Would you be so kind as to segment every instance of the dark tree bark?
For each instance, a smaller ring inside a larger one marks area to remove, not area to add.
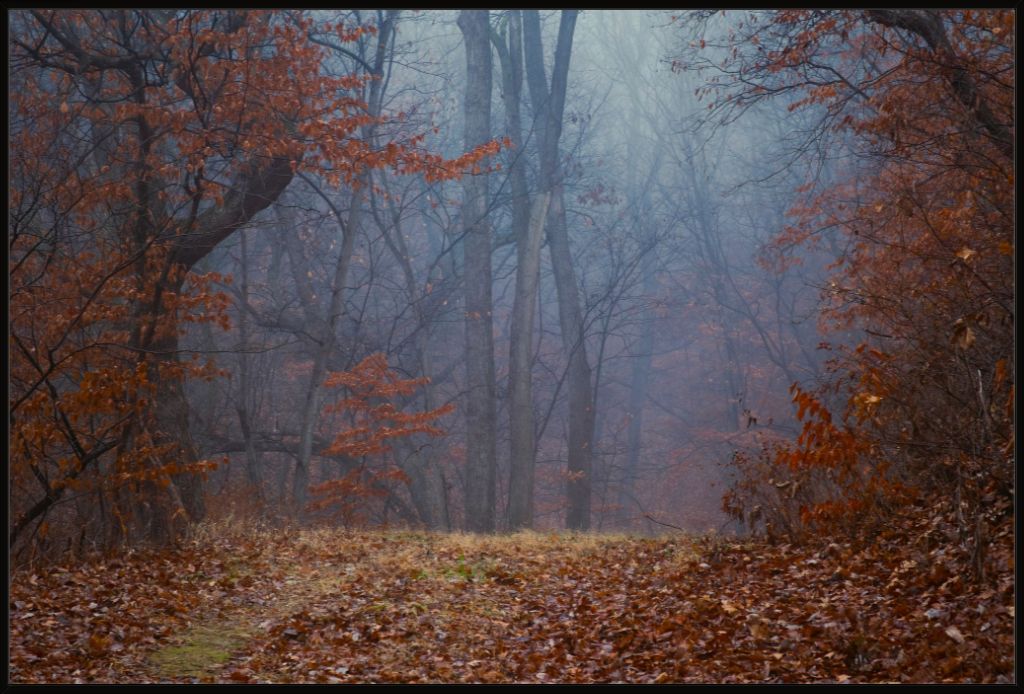
[[[567,387],[569,412],[568,471],[567,491],[568,507],[566,521],[567,528],[575,530],[589,530],[592,489],[592,446],[595,422],[592,388],[592,372],[586,350],[583,319],[566,227],[562,188],[559,184],[553,194],[547,234],[559,308],[559,319],[564,349],[568,359]]]
[[[161,377],[159,363],[178,360],[179,342],[176,325],[165,325],[158,336],[155,332],[157,321],[171,318],[164,313],[162,298],[165,294],[177,294],[182,291],[186,274],[221,242],[248,222],[280,195],[291,181],[293,176],[290,159],[278,158],[260,166],[252,165],[239,183],[225,198],[223,205],[198,216],[188,231],[174,238],[163,278],[152,301],[140,308],[135,343],[152,363],[150,371],[157,386],[154,415],[156,430],[154,441],[157,445],[171,444],[168,462],[186,465],[200,460],[188,424],[189,407],[179,376]],[[152,541],[163,543],[180,536],[188,522],[198,522],[205,517],[203,476],[192,471],[174,475],[166,487],[147,482],[143,484],[144,499],[135,514],[146,536]],[[129,426],[121,446],[128,445],[138,430]]]
[[[512,320],[510,330],[509,396],[510,443],[509,525],[511,530],[532,527],[534,504],[533,494],[536,450],[532,392],[533,332],[538,291],[540,258],[544,221],[550,201],[550,190],[541,190],[530,202],[525,171],[525,144],[523,140],[520,108],[522,96],[523,68],[522,25],[519,10],[509,10],[507,36],[494,36],[494,42],[501,59],[506,120],[506,134],[513,143],[514,160],[510,169],[512,197],[512,230],[517,246],[517,269]]]
[[[883,9],[866,11],[866,15],[869,21],[910,32],[922,38],[936,57],[937,61],[946,68],[948,81],[956,97],[988,135],[1004,156],[1012,160],[1014,152],[1014,141],[1008,124],[1000,122],[980,94],[973,78],[958,56],[945,31],[941,14],[936,10],[900,10]]]
[[[252,399],[250,373],[249,317],[247,310],[244,308],[239,313],[239,336],[241,343],[241,351],[239,355],[239,392],[236,409],[245,446],[246,469],[249,482],[259,502],[263,501],[262,473],[259,454],[253,445],[252,414],[249,409],[249,404]],[[247,306],[249,301],[248,264],[248,245],[244,229],[240,233],[241,249],[241,284],[240,288],[243,307]]]
[[[465,176],[462,215],[464,234],[464,259],[466,369],[467,391],[465,406],[467,430],[466,459],[466,527],[475,532],[492,532],[495,528],[496,436],[495,381],[492,317],[491,237],[487,216],[488,179],[486,174]],[[488,10],[462,10],[457,21],[465,39],[467,66],[467,83],[465,99],[465,146],[468,151],[491,140],[490,124],[492,76]]]
[[[634,489],[639,471],[639,460],[642,447],[643,416],[649,387],[654,341],[654,320],[653,311],[648,308],[641,319],[642,331],[632,363],[629,402],[627,414],[629,421],[627,433],[627,460],[619,485],[616,514],[619,526],[627,528],[631,526],[631,510],[637,507]],[[648,251],[643,258],[641,271],[644,277],[643,292],[644,296],[651,296],[656,292],[655,257],[653,252]]]
[[[541,189],[551,195],[546,230],[558,297],[559,317],[564,350],[568,361],[569,439],[567,496],[568,500],[567,527],[576,530],[589,530],[592,490],[592,448],[595,418],[593,408],[592,377],[584,339],[584,325],[565,219],[563,192],[558,163],[558,142],[561,131],[569,64],[577,10],[562,11],[550,92],[544,70],[539,14],[536,10],[524,11],[523,21],[526,73],[535,120],[541,139]]]

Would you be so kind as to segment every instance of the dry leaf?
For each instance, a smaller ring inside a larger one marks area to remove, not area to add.
[[[971,347],[975,341],[976,337],[974,332],[968,324],[962,319],[958,319],[954,325],[952,340],[960,349],[965,350]]]

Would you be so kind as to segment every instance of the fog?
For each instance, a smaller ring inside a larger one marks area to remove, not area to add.
[[[14,9],[8,11],[8,310],[10,678],[28,682],[1012,682],[1016,482],[1015,9],[693,10],[145,9]]]
[[[310,38],[323,53],[322,75],[377,74],[353,92],[381,122],[363,122],[353,133],[381,152],[391,145],[453,159],[491,138],[502,145],[475,173],[443,180],[393,164],[347,174],[338,160],[302,164],[281,194],[200,258],[189,277],[213,273],[205,290],[221,297],[225,321],[185,321],[177,353],[210,366],[209,378],[186,379],[187,431],[198,459],[212,461],[203,489],[216,513],[280,515],[352,525],[501,530],[521,527],[657,533],[673,530],[745,532],[721,507],[737,451],[754,455],[770,442],[797,434],[789,387],[817,385],[827,357],[817,323],[827,268],[841,250],[826,233],[810,248],[775,244],[807,180],[823,185],[843,163],[841,143],[813,139],[820,115],[813,108],[790,113],[783,98],[722,113],[705,94],[709,75],[691,70],[696,26],[665,11],[580,11],[568,44],[564,103],[556,107],[556,51],[563,12],[540,12],[543,77],[551,102],[536,100],[528,18],[490,12],[490,114],[466,96],[483,79],[479,62],[467,61],[467,38],[452,11],[311,12]],[[361,426],[397,426],[393,420],[370,421],[337,376],[382,353],[395,379],[424,379],[411,388],[370,397],[408,414],[445,410],[427,421],[439,431],[416,429],[389,437],[381,449],[341,448],[337,438]],[[527,37],[518,111],[521,132],[510,132],[509,53],[513,24]],[[324,22],[377,27],[346,44],[321,27]],[[528,292],[529,234],[540,245],[535,295]],[[512,366],[515,340],[525,340],[526,373]],[[733,20],[716,19],[703,31],[724,34]],[[232,162],[226,159],[209,163],[211,181]],[[477,143],[466,134],[479,125],[490,135]],[[548,204],[546,218],[532,214],[540,199]],[[701,60],[720,58],[710,44]],[[213,209],[218,204],[204,199],[195,210]],[[186,219],[185,204],[171,217]]]
[[[787,140],[800,121],[781,108],[753,110],[725,126],[700,120],[707,107],[695,96],[700,77],[671,69],[670,59],[687,39],[668,13],[628,11],[581,12],[573,41],[559,154],[568,232],[582,314],[594,412],[590,528],[657,533],[672,525],[694,531],[739,529],[720,510],[735,450],[757,450],[764,440],[795,433],[788,389],[793,382],[813,386],[823,364],[815,318],[825,253],[781,274],[761,267],[756,260],[784,226],[804,166],[822,165],[808,158],[785,161]],[[312,456],[311,485],[341,476],[362,465],[366,487],[379,486],[384,500],[368,497],[351,521],[459,526],[467,460],[463,397],[471,389],[464,368],[460,181],[426,185],[420,177],[375,173],[384,195],[357,200],[364,208],[328,370],[345,370],[375,351],[406,377],[427,376],[431,383],[404,404],[413,411],[452,402],[457,409],[441,421],[446,437],[398,440],[389,455],[355,461]],[[248,393],[240,392],[238,378],[192,387],[193,433],[208,452],[231,451],[232,463],[211,475],[211,486],[226,489],[244,479],[234,401],[245,396],[259,446],[251,462],[268,498],[287,496],[313,362],[306,325],[324,312],[339,247],[337,226],[323,196],[329,196],[342,214],[350,214],[345,191],[327,190],[303,177],[246,232],[250,337],[210,330],[189,334],[189,346],[200,352],[239,351],[217,362],[237,374],[243,358],[252,377]],[[384,112],[410,114],[396,129],[436,128],[423,146],[451,157],[461,154],[466,65],[455,13],[427,11],[401,18],[385,84]],[[531,377],[536,443],[535,528],[565,527],[568,431],[567,359],[561,333],[557,293],[546,241],[542,251]],[[503,170],[491,172],[487,208],[492,241],[497,527],[506,526],[509,471],[508,361],[516,270],[508,171],[524,159],[529,179],[537,178],[537,138],[524,97],[524,149],[504,149],[497,158]],[[240,238],[227,241],[208,258],[207,268],[235,276],[235,301],[242,260]],[[495,56],[491,124],[495,138],[504,135],[500,66]],[[560,12],[542,13],[546,68],[550,74]],[[345,412],[318,420],[316,430],[325,441],[346,422]],[[376,481],[391,465],[403,471],[407,484]],[[441,512],[422,510],[439,501],[417,500],[428,493],[441,494]],[[235,306],[233,325],[245,319]],[[297,327],[284,328],[294,314]]]

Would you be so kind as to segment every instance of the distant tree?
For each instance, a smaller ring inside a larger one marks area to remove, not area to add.
[[[348,371],[331,373],[324,384],[327,388],[344,387],[347,396],[337,403],[326,406],[324,411],[344,413],[354,419],[351,426],[336,434],[322,453],[329,455],[343,456],[357,462],[343,477],[328,480],[312,487],[313,500],[309,506],[314,509],[334,508],[349,522],[353,522],[361,497],[388,493],[382,483],[391,480],[407,480],[407,475],[393,462],[371,468],[367,461],[389,452],[394,441],[417,434],[441,436],[446,433],[431,423],[455,409],[451,404],[425,412],[409,413],[400,411],[395,403],[428,382],[427,378],[401,379],[390,369],[384,356],[379,353],[368,357]]]
[[[12,91],[10,213],[12,487],[18,497],[9,540],[13,543],[33,524],[38,534],[44,518],[72,487],[87,484],[96,496],[95,514],[108,537],[174,539],[187,522],[204,516],[201,476],[215,462],[200,460],[190,435],[181,379],[187,375],[215,376],[211,367],[179,358],[179,336],[188,321],[225,321],[225,296],[210,288],[217,276],[194,274],[198,262],[275,200],[301,170],[316,172],[333,185],[354,184],[365,169],[388,166],[438,179],[455,176],[495,149],[489,146],[449,162],[416,147],[422,138],[378,149],[359,137],[359,129],[376,120],[353,93],[365,83],[364,76],[329,76],[323,69],[324,48],[307,40],[312,20],[301,12],[156,10],[68,11],[29,10],[11,14]],[[329,27],[339,42],[351,41],[376,28],[338,24]]]
[[[864,340],[854,348],[837,351],[832,380],[846,403],[834,422],[812,395],[795,390],[805,428],[795,445],[781,448],[775,459],[778,465],[834,471],[841,498],[803,508],[804,520],[838,517],[851,510],[863,511],[864,500],[935,485],[974,507],[987,495],[1011,492],[1013,473],[1013,232],[1014,14],[1012,10],[907,10],[823,11],[794,10],[745,16],[728,34],[726,60],[711,110],[729,119],[759,100],[786,96],[790,110],[813,109],[820,116],[814,138],[836,133],[848,135],[861,159],[848,178],[816,190],[809,186],[804,202],[793,211],[795,222],[777,241],[780,248],[815,242],[820,229],[841,229],[846,243],[827,290],[826,324],[833,329],[863,329]],[[983,535],[983,515],[963,519],[978,539]]]
[[[537,219],[543,219],[543,206],[548,207],[544,227],[547,236],[556,286],[563,347],[568,363],[567,383],[568,395],[568,467],[566,491],[568,503],[566,527],[576,530],[589,530],[591,518],[593,438],[595,418],[591,367],[586,352],[584,323],[576,275],[573,267],[565,216],[564,188],[558,161],[558,143],[562,127],[568,71],[577,11],[568,9],[562,12],[550,87],[545,73],[539,14],[535,9],[523,13],[524,58],[531,105],[540,137],[540,178],[541,196],[533,205]],[[527,509],[525,505],[517,513],[517,521],[524,522]],[[539,239],[535,238],[526,247],[539,249]],[[544,196],[550,196],[550,204],[543,204]],[[519,483],[525,486],[528,480],[524,475]],[[535,226],[531,232],[540,235]],[[522,298],[524,308],[528,297]]]
[[[466,454],[466,525],[472,531],[491,532],[495,529],[496,481],[496,434],[495,375],[492,310],[491,236],[488,217],[488,178],[486,172],[476,171],[465,179],[462,212],[464,259],[466,385],[465,414],[467,427]],[[464,107],[465,117],[465,145],[477,147],[491,141],[491,107],[492,75],[488,12],[484,10],[464,10],[459,13],[458,25],[465,39],[467,78]]]

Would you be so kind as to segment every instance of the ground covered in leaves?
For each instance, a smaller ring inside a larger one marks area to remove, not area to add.
[[[677,536],[648,539],[621,536],[520,534],[488,537],[402,532],[355,532],[338,530],[207,532],[186,547],[163,553],[134,553],[72,566],[16,571],[10,579],[10,682],[1012,682],[1014,677],[1014,591],[1012,517],[1006,516],[990,530],[980,581],[972,573],[978,565],[947,518],[917,511],[865,546],[835,541],[800,547]]]

